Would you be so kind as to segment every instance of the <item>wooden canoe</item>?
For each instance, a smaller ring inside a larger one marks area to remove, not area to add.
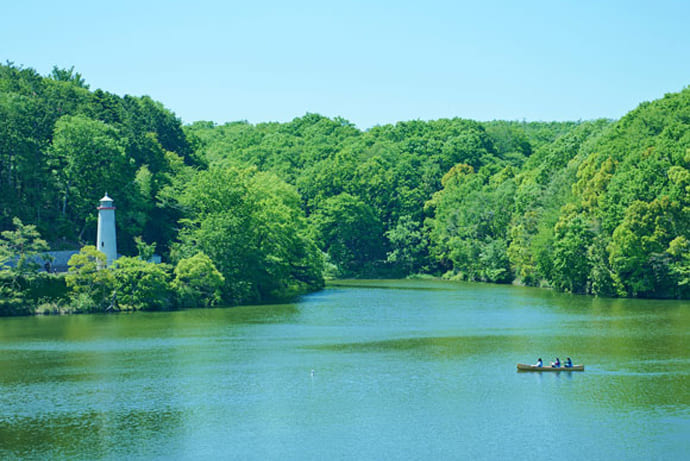
[[[549,372],[571,371],[584,371],[584,364],[574,365],[571,367],[565,367],[563,366],[559,367],[545,366],[539,367],[535,365],[523,364],[517,363],[517,371],[522,371]]]

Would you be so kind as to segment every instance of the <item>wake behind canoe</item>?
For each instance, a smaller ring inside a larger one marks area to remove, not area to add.
[[[545,366],[539,367],[535,365],[523,364],[518,363],[517,366],[517,371],[529,371],[542,372],[553,371],[557,372],[564,371],[584,371],[584,364],[577,365],[573,365],[572,367],[557,367]]]

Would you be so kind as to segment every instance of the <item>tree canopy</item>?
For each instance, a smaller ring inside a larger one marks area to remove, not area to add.
[[[324,274],[340,277],[400,277],[425,273],[457,279],[554,287],[559,290],[593,295],[687,298],[690,294],[690,88],[641,105],[619,120],[561,122],[473,121],[459,118],[403,121],[362,131],[346,120],[310,113],[286,123],[196,122],[186,126],[169,110],[149,97],[119,96],[99,89],[92,91],[76,70],[55,68],[48,77],[10,63],[0,66],[0,231],[9,243],[30,232],[32,243],[46,242],[53,249],[79,249],[95,240],[97,200],[106,190],[117,202],[118,248],[126,257],[108,280],[98,280],[89,268],[98,261],[98,251],[84,249],[67,280],[71,292],[89,307],[113,305],[113,298],[138,309],[149,296],[156,299],[149,308],[164,308],[177,305],[258,302],[283,298],[323,287]],[[6,243],[0,249],[0,263],[43,248],[21,250]],[[154,247],[172,266],[155,269],[146,264]],[[127,284],[146,279],[151,291],[137,291]]]

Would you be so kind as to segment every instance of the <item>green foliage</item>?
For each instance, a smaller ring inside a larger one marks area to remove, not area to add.
[[[115,279],[112,271],[105,269],[106,263],[106,258],[105,254],[97,250],[95,246],[83,246],[79,253],[72,256],[68,262],[69,271],[65,278],[67,286],[70,290],[72,296],[72,300],[77,312],[84,312],[80,309],[89,309],[85,312],[98,311],[115,308]]]
[[[0,272],[0,316],[9,316],[30,315],[34,313],[33,307],[32,307],[19,287],[20,286],[14,284],[15,278],[12,278],[8,281],[6,276]]]
[[[13,223],[15,231],[8,230],[0,233],[0,270],[7,270],[20,275],[24,275],[31,272],[35,272],[39,269],[39,265],[36,261],[36,257],[49,250],[47,242],[41,238],[39,233],[34,225],[24,225],[19,218],[14,218]]]
[[[56,122],[51,151],[53,163],[63,207],[63,213],[86,216],[88,210],[93,210],[94,198],[106,191],[121,191],[132,174],[119,131],[111,125],[81,116],[64,116]]]
[[[200,251],[206,254],[224,277],[223,298],[227,303],[256,302],[288,296],[306,290],[320,288],[323,284],[321,259],[317,248],[307,236],[299,195],[295,189],[271,174],[258,172],[254,169],[212,168],[197,173],[178,194],[177,199],[186,214],[174,254],[177,259],[190,258]]]
[[[633,296],[651,296],[657,293],[667,297],[672,295],[674,285],[670,272],[668,254],[678,253],[679,238],[683,238],[681,231],[687,232],[687,228],[677,229],[681,212],[678,202],[673,202],[665,195],[649,203],[642,201],[633,202],[627,209],[623,220],[613,233],[610,249],[610,261],[619,282],[627,294]],[[675,241],[675,248],[666,254],[671,241]]]
[[[273,172],[298,187],[315,239],[341,277],[394,273],[403,275],[423,269],[465,279],[510,282],[515,276],[522,284],[551,286],[568,291],[601,295],[678,296],[678,281],[683,271],[680,257],[667,252],[669,243],[688,227],[688,141],[688,90],[652,103],[645,103],[618,122],[606,120],[558,123],[493,121],[481,124],[465,120],[412,121],[372,128],[366,132],[311,114],[286,124],[264,124],[253,126],[243,122],[217,127],[206,122],[187,127],[214,163],[250,165]],[[615,234],[635,200],[649,203],[668,196],[670,211],[661,215],[656,237],[647,237],[641,256],[632,250],[643,228],[627,231],[627,223]],[[634,260],[650,269],[631,273],[626,268]]]
[[[583,158],[591,149],[591,145],[609,125],[608,120],[580,123],[568,132],[560,133],[552,142],[541,144],[527,160],[522,170],[516,177],[517,187],[515,199],[515,208],[511,220],[508,253],[511,265],[521,283],[538,286],[553,281],[554,230],[563,206],[573,199],[573,184],[577,178],[578,165],[583,162]]]
[[[553,252],[553,268],[551,272],[551,282],[556,288],[573,293],[586,293],[588,288],[588,278],[591,268],[591,264],[587,256],[589,247],[592,243],[594,236],[591,224],[580,214],[574,212],[568,213],[562,214],[555,228],[555,240]]]
[[[74,71],[74,66],[70,67],[69,69],[65,69],[54,66],[51,72],[50,77],[56,81],[65,82],[69,82],[73,84],[78,87],[87,89],[90,87],[85,82],[85,81],[80,73]]]
[[[153,257],[155,253],[156,243],[151,244],[147,244],[141,237],[135,237],[135,242],[137,247],[138,255],[139,259],[146,261],[150,261]]]
[[[106,256],[93,246],[85,246],[69,260],[70,270],[65,278],[66,286],[70,294],[70,308],[75,312],[104,312],[112,310],[160,310],[173,308],[177,296],[179,306],[190,307],[211,306],[219,301],[224,280],[209,258],[201,252],[190,258],[180,260],[175,268],[175,279],[171,280],[172,266],[165,264],[155,264],[137,257],[120,257],[111,268],[105,268]]]
[[[365,267],[377,263],[384,255],[379,244],[383,229],[372,208],[352,195],[343,193],[326,200],[323,205],[311,217],[311,223],[316,240],[328,255],[330,259],[339,269],[340,275],[347,276],[368,271]]]
[[[606,130],[590,145],[591,151],[579,166],[569,210],[574,221],[590,223],[587,238],[576,239],[586,250],[587,263],[582,262],[577,275],[573,273],[557,286],[574,287],[595,294],[652,297],[671,297],[688,296],[682,284],[683,258],[679,252],[690,228],[688,153],[690,146],[690,88],[680,93],[668,96],[658,101],[643,104]],[[559,245],[567,246],[567,235]]]
[[[63,275],[40,273],[32,273],[14,274],[9,271],[0,271],[0,316],[30,315],[36,313],[39,306],[44,299],[50,299],[57,303],[63,302],[68,294]]]
[[[101,91],[90,92],[81,75],[73,69],[54,68],[49,78],[42,77],[32,70],[0,64],[0,231],[9,228],[14,217],[33,223],[49,242],[74,248],[95,239],[95,220],[93,210],[96,202],[107,190],[117,201],[119,249],[132,255],[135,251],[134,237],[139,235],[158,244],[158,248],[165,253],[174,235],[174,227],[179,214],[159,201],[159,194],[181,170],[174,162],[179,158],[184,166],[203,166],[205,162],[194,152],[182,129],[181,122],[160,104],[147,97],[118,96]]]
[[[14,218],[13,223],[15,230],[8,230],[0,232],[0,316],[15,315],[25,315],[34,313],[39,298],[46,297],[61,298],[65,293],[64,283],[61,277],[37,273],[40,269],[39,259],[48,249],[47,241],[41,239],[35,225],[26,225],[18,218]]]
[[[687,298],[690,294],[690,242],[685,236],[679,236],[670,242],[668,249],[666,251],[670,257],[669,268],[670,275],[673,279],[673,284],[675,287],[674,297],[681,298]]]
[[[253,126],[241,121],[217,127],[207,122],[199,122],[187,127],[187,134],[199,140],[199,148],[205,151],[210,161],[220,166],[237,165],[253,165],[262,170],[274,172],[284,180],[297,186],[307,215],[316,215],[311,224],[323,221],[313,232],[322,245],[331,244],[320,233],[333,216],[334,198],[346,194],[365,205],[373,214],[374,230],[360,246],[376,248],[369,255],[353,257],[351,244],[335,241],[333,249],[326,252],[330,260],[337,265],[341,275],[356,276],[383,274],[403,274],[429,265],[426,245],[399,259],[401,240],[393,242],[388,238],[397,239],[401,233],[392,231],[405,216],[419,224],[424,221],[424,203],[440,188],[442,175],[457,162],[464,162],[478,167],[499,161],[492,139],[478,122],[459,119],[426,122],[414,121],[376,127],[367,132],[361,132],[348,122],[338,118],[331,120],[312,113],[286,124],[261,124]],[[362,219],[362,206],[343,206],[338,219],[355,222]],[[361,264],[354,262],[358,258],[366,262]],[[341,215],[351,212],[353,216]]]
[[[391,246],[391,250],[387,255],[387,262],[391,263],[400,269],[401,275],[405,276],[416,274],[424,269],[428,264],[426,257],[428,253],[428,238],[424,231],[422,224],[413,220],[411,216],[402,216],[395,227],[386,232],[386,237],[389,241]]]
[[[482,123],[486,131],[492,139],[496,150],[502,157],[515,156],[529,157],[543,148],[554,143],[559,138],[569,133],[578,126],[580,122],[542,122],[493,121]]]
[[[507,167],[491,177],[487,171],[474,172],[471,166],[460,164],[452,168],[443,178],[443,189],[434,195],[433,199],[427,204],[428,208],[434,210],[434,217],[427,220],[426,224],[430,232],[431,250],[432,254],[443,267],[451,271],[446,275],[456,278],[504,283],[512,281],[512,270],[509,263],[507,251],[507,236],[515,189],[515,183],[511,167]]]
[[[113,272],[115,296],[118,309],[127,310],[160,310],[168,308],[172,305],[172,294],[170,290],[170,275],[171,267],[166,264],[157,264],[145,261],[135,257],[121,257],[116,260]],[[103,269],[99,272],[111,272],[107,269]]]
[[[184,127],[175,115],[150,97],[119,96],[101,90],[91,91],[75,68],[54,68],[48,78],[10,63],[0,66],[0,232],[10,232],[0,245],[0,265],[16,259],[14,280],[35,278],[34,256],[44,250],[41,238],[60,248],[77,248],[95,239],[96,201],[107,190],[117,201],[118,250],[148,260],[154,249],[181,265],[173,283],[165,265],[155,269],[138,260],[123,259],[120,267],[100,272],[96,249],[82,251],[67,278],[74,304],[87,311],[118,307],[163,309],[172,306],[171,286],[184,304],[227,302],[258,302],[321,288],[325,269],[334,276],[403,276],[423,271],[461,279],[552,286],[560,290],[608,296],[687,297],[690,230],[690,89],[644,104],[617,121],[561,122],[477,122],[463,119],[415,120],[360,130],[344,119],[308,114],[286,123],[197,123]],[[6,292],[3,297],[14,307],[26,293]],[[136,277],[149,278],[141,293],[131,286]],[[36,248],[9,245],[23,240],[36,242]]]
[[[179,261],[175,267],[174,271],[175,277],[171,286],[178,298],[178,302],[181,306],[204,307],[213,306],[221,301],[222,289],[225,283],[224,277],[217,269],[209,257],[203,253],[200,252],[189,258],[184,258]]]

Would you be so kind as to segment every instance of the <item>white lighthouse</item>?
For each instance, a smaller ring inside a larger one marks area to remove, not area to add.
[[[99,212],[98,218],[97,239],[96,245],[97,249],[106,255],[106,265],[110,267],[117,258],[116,230],[115,219],[115,208],[113,205],[113,200],[106,194],[100,201],[100,206],[97,208]]]

